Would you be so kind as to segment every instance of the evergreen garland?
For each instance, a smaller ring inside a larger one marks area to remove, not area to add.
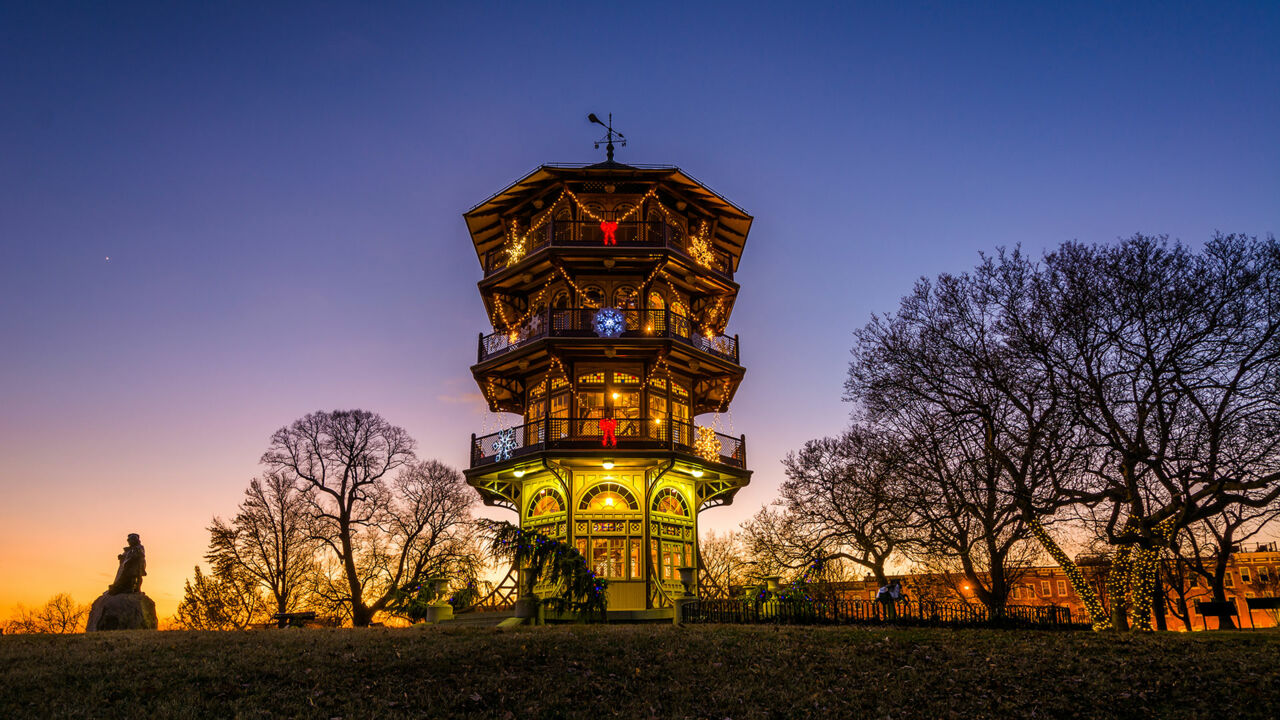
[[[606,591],[607,581],[593,572],[582,554],[567,543],[547,537],[535,531],[522,529],[508,522],[486,521],[486,525],[494,554],[531,573],[524,578],[530,587],[543,583],[556,585],[560,591],[556,596],[545,598],[541,601],[556,612],[571,612],[589,620],[604,620],[607,603]]]

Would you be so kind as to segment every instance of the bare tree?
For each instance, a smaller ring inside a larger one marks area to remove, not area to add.
[[[331,549],[342,564],[352,621],[355,626],[368,626],[376,611],[373,605],[390,601],[386,594],[370,603],[365,596],[369,559],[357,556],[361,545],[377,547],[376,539],[366,538],[384,518],[388,494],[383,480],[393,471],[414,460],[414,442],[402,428],[392,425],[377,414],[361,410],[314,412],[275,432],[262,461],[271,471],[296,476],[309,490],[317,538]]]
[[[304,581],[311,570],[317,545],[313,537],[310,498],[297,487],[295,478],[283,472],[270,472],[252,480],[236,515],[230,522],[216,517],[209,529],[212,537],[206,559],[214,568],[224,568],[229,572],[240,570],[254,578],[271,596],[278,614],[296,610],[305,593]]]
[[[1022,348],[1038,361],[1054,390],[1066,398],[1093,451],[1084,486],[1060,489],[1072,500],[1105,508],[1103,532],[1116,549],[1112,565],[1111,602],[1114,625],[1148,628],[1159,552],[1183,526],[1217,515],[1233,505],[1265,506],[1280,493],[1280,394],[1276,393],[1280,354],[1280,245],[1236,236],[1215,236],[1199,254],[1161,238],[1137,236],[1111,247],[1067,243],[1046,258],[1030,303],[1036,312],[1009,318]]]
[[[45,605],[30,610],[19,604],[15,610],[15,616],[4,625],[5,632],[13,634],[71,634],[83,631],[90,607],[76,603],[71,596],[65,593],[55,594]]]
[[[913,535],[910,518],[900,501],[902,460],[887,441],[868,426],[855,425],[839,437],[808,441],[799,453],[790,453],[783,462],[788,480],[781,487],[777,513],[763,511],[743,527],[754,555],[768,558],[773,564],[792,570],[823,566],[840,559],[873,574],[879,583],[887,584],[886,565],[909,544]]]
[[[1183,529],[1180,534],[1181,541],[1173,546],[1181,551],[1177,560],[1190,571],[1205,579],[1213,601],[1224,602],[1228,599],[1226,592],[1226,578],[1231,559],[1241,544],[1259,535],[1280,515],[1280,502],[1258,508],[1245,505],[1232,505],[1217,515],[1205,518]],[[1230,617],[1221,617],[1220,628],[1233,628],[1235,623]]]
[[[732,587],[736,584],[741,585],[748,577],[748,562],[739,533],[732,531],[719,534],[709,531],[702,535],[699,541],[698,557],[700,574],[700,596],[708,598],[726,598],[732,596]]]
[[[1010,306],[1021,304],[1031,267],[1017,252],[984,259],[973,274],[939,276],[936,280],[921,279],[892,316],[877,317],[857,332],[845,397],[858,405],[855,413],[888,437],[904,459],[905,491],[899,493],[907,513],[917,520],[921,535],[915,558],[960,576],[982,602],[995,609],[1003,606],[1032,550],[1024,542],[1033,536],[1044,544],[1049,538],[1042,527],[1059,507],[1048,479],[1062,474],[1071,457],[1062,438],[1070,430],[1065,412],[1037,370],[1010,347],[1004,316]]]

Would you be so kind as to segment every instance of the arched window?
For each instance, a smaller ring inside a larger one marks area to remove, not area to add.
[[[544,487],[535,494],[530,502],[529,517],[531,518],[565,511],[565,504],[562,496],[555,488]]]
[[[582,497],[580,504],[580,510],[602,511],[617,510],[638,510],[638,504],[630,491],[625,487],[617,483],[601,483],[588,490]]]
[[[685,500],[681,493],[674,488],[668,487],[659,491],[653,499],[652,510],[658,512],[684,517],[689,517],[689,511]]]
[[[566,206],[562,206],[561,208],[557,209],[552,221],[552,225],[554,234],[554,242],[557,244],[564,244],[572,242],[573,238],[573,217],[570,208]]]
[[[553,296],[551,303],[551,325],[553,330],[567,330],[573,328],[573,314],[571,311],[570,296],[566,290],[558,290]]]
[[[604,306],[605,294],[602,288],[597,285],[588,285],[583,290],[583,295],[582,299],[584,307],[595,309],[600,308]]]
[[[633,310],[637,308],[639,299],[637,291],[633,286],[627,285],[621,285],[614,290],[613,301],[613,306],[625,310]]]

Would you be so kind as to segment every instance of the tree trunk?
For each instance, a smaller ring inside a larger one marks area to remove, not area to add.
[[[1124,631],[1129,629],[1127,612],[1131,570],[1129,561],[1131,550],[1129,545],[1122,545],[1117,547],[1114,553],[1107,579],[1107,587],[1112,626],[1116,631]]]
[[[1212,589],[1212,594],[1214,602],[1226,602],[1230,599],[1226,595],[1222,576],[1217,576]],[[1228,615],[1223,615],[1218,618],[1219,622],[1218,629],[1236,629],[1236,625],[1232,617]]]
[[[353,627],[366,627],[371,623],[373,614],[363,601],[362,588],[355,563],[352,542],[349,516],[344,511],[341,516],[339,533],[342,550],[344,569],[349,588]]]
[[[1141,546],[1134,546],[1131,550],[1131,560],[1129,566],[1129,615],[1131,627],[1136,630],[1150,631],[1153,599],[1155,591],[1155,587],[1158,583],[1156,576],[1157,570],[1155,563],[1157,551]]]
[[[1164,584],[1157,571],[1155,581],[1154,598],[1153,605],[1156,610],[1156,628],[1160,631],[1167,631],[1166,616],[1166,606],[1167,602],[1164,590]]]

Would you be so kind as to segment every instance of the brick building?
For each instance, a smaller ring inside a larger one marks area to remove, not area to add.
[[[1246,599],[1280,596],[1280,545],[1272,542],[1242,548],[1231,556],[1226,572],[1225,587],[1229,602],[1236,604],[1239,627],[1277,627],[1279,610],[1248,609]],[[1014,605],[1056,605],[1070,608],[1074,619],[1085,622],[1089,616],[1063,570],[1057,566],[1029,568],[1019,577],[1008,601]],[[1212,596],[1206,580],[1197,576],[1185,580],[1180,591],[1166,583],[1163,589],[1167,597],[1165,623],[1169,630],[1186,630],[1188,620],[1194,630],[1218,628],[1217,618],[1204,618],[1197,612],[1196,603],[1212,601]],[[905,574],[890,577],[901,581],[909,600],[959,601],[977,603],[977,599],[961,575]],[[831,583],[825,586],[847,600],[874,600],[879,585],[872,579]],[[1080,557],[1080,566],[1105,602],[1107,563],[1099,558],[1091,562],[1087,557]],[[1170,603],[1179,609],[1179,613],[1168,612]]]

